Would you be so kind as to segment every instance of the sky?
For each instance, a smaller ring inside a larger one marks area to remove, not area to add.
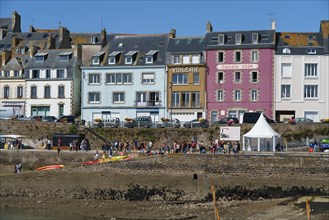
[[[140,1],[116,0],[6,0],[0,0],[0,18],[10,18],[15,10],[21,15],[21,24],[22,32],[28,32],[30,24],[37,29],[56,29],[60,26],[66,27],[72,33],[98,33],[104,28],[110,33],[153,34],[160,34],[169,33],[171,29],[176,29],[177,36],[204,36],[206,32],[206,24],[210,20],[214,32],[225,31],[264,30],[271,29],[271,20],[276,21],[276,32],[319,32],[320,20],[329,20],[329,0],[256,0],[252,1],[244,0],[213,0],[209,1],[193,0],[165,0],[161,1],[153,0]]]

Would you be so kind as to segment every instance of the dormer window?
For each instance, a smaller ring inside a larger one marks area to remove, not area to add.
[[[257,44],[258,42],[258,33],[252,33],[252,42],[253,44]]]
[[[316,54],[316,49],[312,48],[308,48],[310,49],[307,49],[307,54]]]
[[[225,36],[223,34],[219,34],[221,35],[218,35],[218,44],[220,45],[224,45],[225,41]]]
[[[153,63],[156,59],[155,60],[156,56],[156,55],[158,51],[156,50],[151,50],[145,55],[146,57],[146,61],[145,59],[146,64],[148,64]]]
[[[62,61],[69,61],[70,57],[72,53],[73,52],[63,52],[65,53],[60,53],[59,56],[59,60]]]
[[[98,41],[98,37],[94,36],[91,37],[91,42],[92,44],[96,44]]]
[[[108,58],[108,64],[116,64],[119,58],[121,52],[117,51],[115,51],[111,53]]]
[[[174,64],[180,64],[180,55],[175,55],[174,54],[173,59]]]
[[[290,54],[291,52],[290,48],[285,48],[281,51],[285,54]]]
[[[97,53],[92,57],[92,64],[95,65],[99,65],[101,61],[100,61],[103,57],[105,53],[106,52],[101,51]]]
[[[130,51],[126,54],[125,59],[125,64],[132,64],[134,59],[136,58],[137,51]]]
[[[241,34],[236,34],[235,37],[235,44],[241,44],[242,40],[242,38]]]
[[[48,53],[39,53],[35,54],[35,58],[34,56],[36,62],[44,62],[46,58],[47,54]]]
[[[192,55],[192,64],[199,64],[200,62],[200,55],[196,54],[194,55]]]

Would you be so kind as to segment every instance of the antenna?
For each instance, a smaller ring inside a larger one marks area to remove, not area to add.
[[[268,14],[269,18],[270,16],[270,21],[272,22],[274,20],[273,15],[277,14],[275,12],[271,12],[269,13]]]
[[[101,32],[103,28],[102,23],[102,17],[101,20]]]
[[[60,28],[61,25],[61,21],[58,22]]]

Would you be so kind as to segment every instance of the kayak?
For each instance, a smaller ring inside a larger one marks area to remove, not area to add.
[[[64,168],[64,165],[47,165],[49,166],[45,166],[37,168],[36,170],[40,171],[45,170],[47,170],[60,169]]]
[[[82,164],[87,165],[89,165],[101,163],[105,163],[117,161],[129,159],[131,158],[128,156],[114,156],[114,157],[102,159],[98,159],[90,161],[84,162],[82,162]]]

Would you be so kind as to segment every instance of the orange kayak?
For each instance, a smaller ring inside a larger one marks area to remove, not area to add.
[[[64,165],[47,165],[49,166],[45,166],[37,168],[36,170],[40,171],[45,170],[47,170],[60,169],[64,168]]]

